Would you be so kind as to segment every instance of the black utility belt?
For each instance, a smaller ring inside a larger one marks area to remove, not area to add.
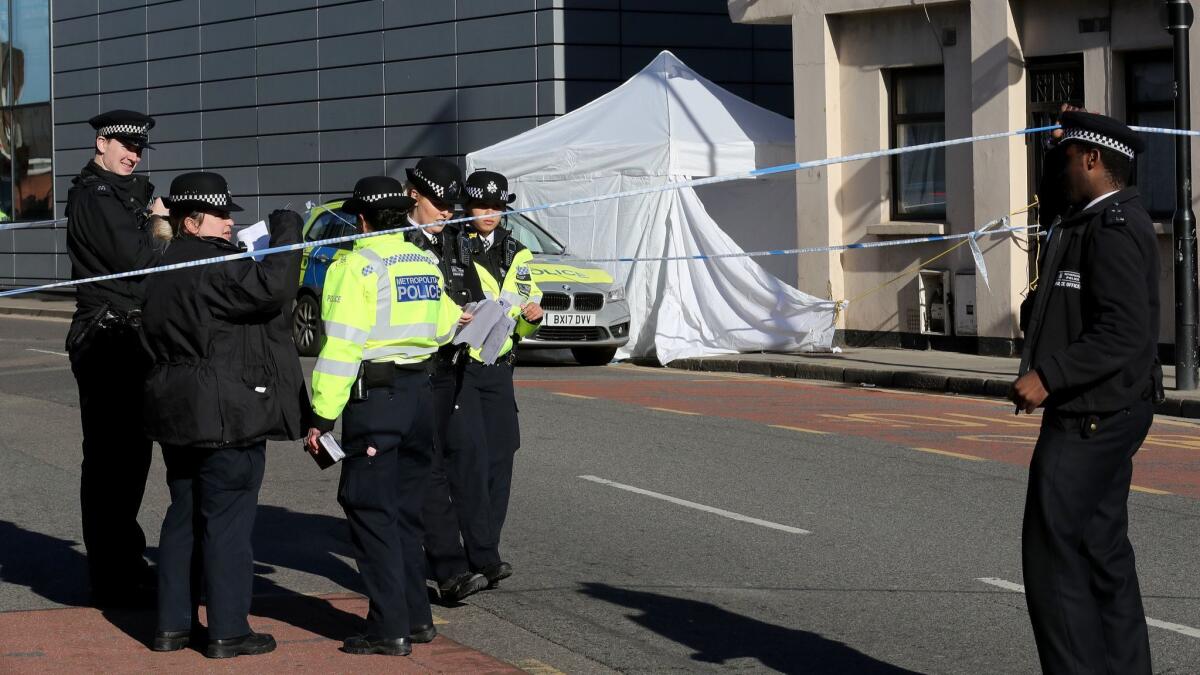
[[[429,374],[429,367],[427,362],[413,363],[397,363],[385,361],[377,362],[365,361],[360,364],[358,380],[367,388],[387,386],[398,376],[410,374]]]
[[[515,349],[500,357],[492,364],[488,364],[477,361],[472,362],[478,365],[486,367],[506,365],[511,366],[515,363],[516,357]]]
[[[1068,431],[1078,431],[1085,438],[1090,437],[1111,422],[1114,418],[1128,414],[1133,407],[1149,400],[1144,398],[1133,406],[1110,412],[1090,413],[1061,412],[1050,410],[1045,411],[1044,416],[1051,423],[1061,429]]]

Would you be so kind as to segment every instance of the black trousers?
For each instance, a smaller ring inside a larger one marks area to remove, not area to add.
[[[1132,546],[1127,535],[1128,520],[1127,503],[1132,472],[1132,459],[1147,434],[1153,419],[1153,405],[1145,400],[1124,411],[1098,420],[1060,417],[1051,411],[1046,412],[1031,463],[1023,531],[1023,566],[1027,603],[1044,673],[1117,673],[1133,675],[1152,673],[1148,637]],[[1089,429],[1093,420],[1097,430]]]
[[[495,560],[500,561],[499,548],[502,528],[506,520],[510,498],[515,454],[520,445],[518,414],[513,382],[513,365],[503,363],[489,366],[473,361],[466,366],[464,392],[469,384],[473,395],[477,396],[483,432],[483,452],[488,466],[487,483],[491,539],[480,543],[480,547],[494,553]]]
[[[344,410],[342,445],[348,456],[342,463],[338,497],[349,522],[354,552],[368,597],[367,634],[390,639],[409,637],[411,626],[433,624],[425,582],[425,563],[422,550],[421,510],[430,473],[433,441],[433,416],[431,384],[427,373],[398,370],[390,386],[370,388],[366,401],[351,401]],[[365,454],[368,447],[375,447],[378,453],[372,457]]]
[[[143,435],[143,387],[151,361],[134,331],[111,329],[96,331],[86,344],[71,351],[72,372],[77,380],[83,437],[80,494],[83,536],[93,594],[121,594],[133,585],[147,580],[149,567],[143,557],[146,540],[137,518],[152,457],[152,442]]]
[[[253,570],[252,536],[259,491],[265,470],[265,441],[247,447],[214,449],[172,446],[163,446],[171,502],[164,519],[160,539],[158,610],[158,631],[186,630],[191,629],[202,586],[206,596],[207,622],[210,639],[224,639],[242,636],[251,631],[247,620],[252,598]]]
[[[464,368],[436,372],[432,379],[434,399],[435,441],[432,471],[423,511],[428,576],[440,584],[471,569],[478,569],[501,562],[496,549],[485,545],[492,540],[487,481],[488,469],[483,426],[480,421],[479,396],[472,383],[466,378]]]

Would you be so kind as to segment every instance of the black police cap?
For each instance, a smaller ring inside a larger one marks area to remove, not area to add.
[[[1145,143],[1141,136],[1122,122],[1107,116],[1081,111],[1067,111],[1062,114],[1060,121],[1064,133],[1060,143],[1079,142],[1114,150],[1133,160],[1136,153],[1144,151]]]
[[[171,209],[187,206],[193,207],[210,208],[226,212],[243,211],[242,207],[233,202],[225,178],[217,173],[200,171],[181,174],[172,180],[169,194],[163,197],[164,203]]]
[[[96,131],[97,137],[116,138],[122,140],[141,148],[154,148],[148,141],[148,133],[155,125],[154,118],[139,112],[119,109],[109,111],[95,116],[89,119],[89,123]]]
[[[510,204],[516,199],[516,195],[508,191],[508,179],[500,173],[481,169],[472,173],[467,179],[465,185],[466,201],[471,201],[487,203]]]
[[[342,210],[352,214],[361,214],[370,210],[391,209],[410,210],[415,204],[415,200],[405,194],[402,184],[394,178],[386,176],[373,176],[360,179],[356,182],[352,196],[343,203]]]
[[[456,162],[439,157],[427,157],[418,161],[416,167],[405,169],[409,183],[425,196],[447,203],[454,204],[462,204],[462,173]]]

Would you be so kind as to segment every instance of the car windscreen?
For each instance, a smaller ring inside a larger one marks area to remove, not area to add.
[[[523,214],[507,214],[506,219],[506,224],[515,238],[535,255],[562,255],[566,252],[563,246],[539,225]]]

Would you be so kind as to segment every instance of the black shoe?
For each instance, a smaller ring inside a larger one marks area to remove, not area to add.
[[[252,632],[246,635],[235,638],[213,640],[209,641],[205,654],[209,658],[229,658],[244,655],[257,655],[264,654],[274,651],[276,647],[276,642],[270,634],[261,634]]]
[[[434,625],[430,624],[429,625],[411,626],[409,639],[413,643],[418,643],[422,644],[432,642],[437,635],[437,631]]]
[[[509,577],[513,574],[513,570],[512,565],[506,562],[500,562],[481,569],[480,573],[485,576],[488,582],[488,588],[497,588],[498,582]]]
[[[188,646],[190,642],[192,631],[188,630],[181,631],[160,631],[156,632],[151,648],[154,652],[168,652],[181,650]]]
[[[409,656],[412,650],[409,638],[400,638],[388,639],[370,635],[359,635],[345,639],[341,651],[351,654],[365,655],[370,654],[378,654],[396,656]]]
[[[484,589],[488,584],[488,579],[481,574],[469,572],[464,572],[439,585],[440,595],[443,601],[459,602],[467,597]]]

